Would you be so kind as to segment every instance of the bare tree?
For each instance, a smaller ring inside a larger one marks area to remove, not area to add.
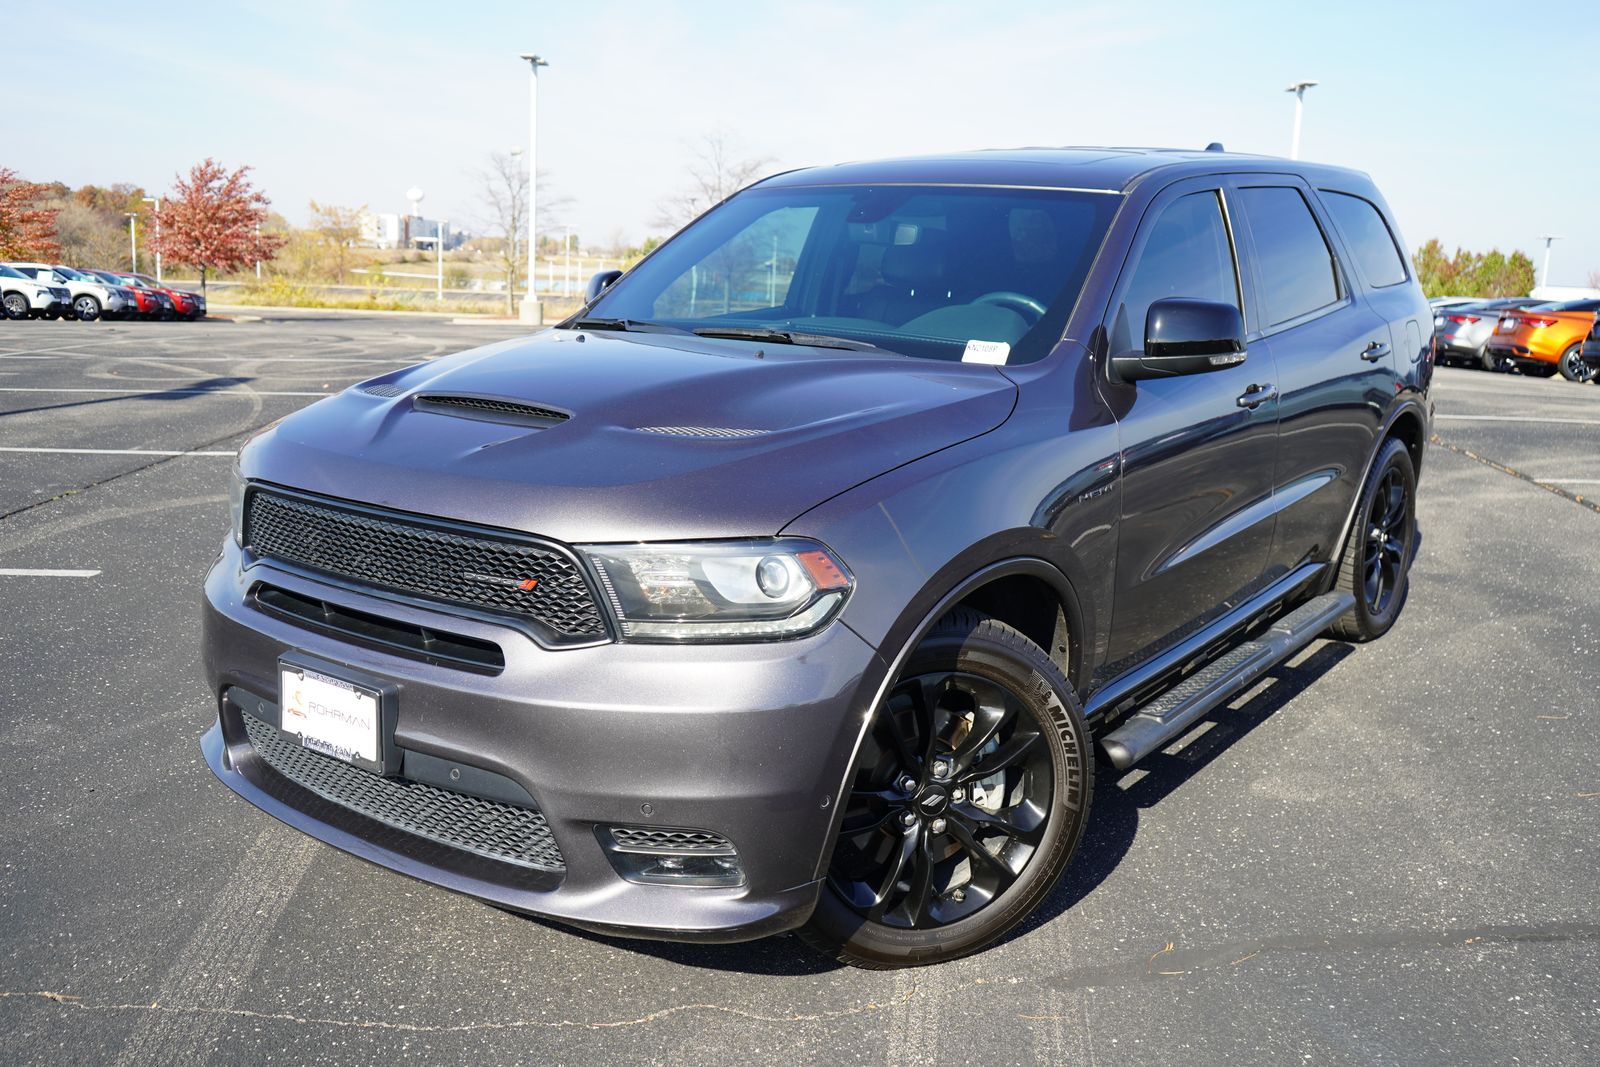
[[[367,213],[366,205],[353,208],[329,204],[320,204],[312,199],[309,203],[311,227],[320,237],[326,253],[326,264],[338,284],[343,284],[350,260],[351,250],[362,235],[364,218]]]
[[[739,139],[727,130],[716,130],[689,148],[695,160],[688,166],[689,182],[683,189],[658,203],[656,225],[672,230],[677,230],[709,208],[750,183],[769,169],[774,161],[769,157],[742,157]]]
[[[56,216],[57,240],[61,248],[60,261],[70,265],[114,269],[120,269],[130,263],[130,244],[127,227],[117,225],[116,217],[87,206],[76,200],[66,200]]]
[[[515,287],[525,262],[524,240],[528,221],[528,173],[521,157],[495,152],[490,155],[488,165],[477,171],[480,203],[487,215],[479,221],[491,232],[497,231],[504,237],[495,260],[505,275],[507,315],[515,314]],[[546,188],[547,175],[540,173],[539,178],[538,228],[544,232],[557,223],[559,214],[570,202],[567,198],[552,195]]]
[[[1600,270],[1590,270],[1587,277],[1588,284],[1589,288],[1600,290]]]

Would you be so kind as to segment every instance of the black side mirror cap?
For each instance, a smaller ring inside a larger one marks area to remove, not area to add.
[[[584,296],[584,303],[587,304],[593,301],[615,282],[622,275],[622,271],[613,269],[598,272],[589,279],[585,287]]]
[[[1186,298],[1165,298],[1152,303],[1147,312],[1143,350],[1111,357],[1110,369],[1113,380],[1123,382],[1187,375],[1225,369],[1246,361],[1243,317],[1236,306],[1229,303]]]

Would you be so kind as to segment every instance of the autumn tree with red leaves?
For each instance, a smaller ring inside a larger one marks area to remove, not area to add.
[[[154,244],[165,258],[198,268],[203,292],[206,286],[208,272],[229,272],[273,258],[286,240],[282,234],[257,232],[258,225],[266,220],[269,199],[246,180],[250,167],[241,167],[229,174],[222,165],[209,158],[175,180],[174,192],[162,200],[159,216],[160,235]]]
[[[53,260],[60,251],[56,230],[57,209],[38,206],[51,190],[45,185],[20,180],[12,170],[0,166],[0,260]]]

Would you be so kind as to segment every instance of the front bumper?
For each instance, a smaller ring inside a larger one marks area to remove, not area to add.
[[[391,869],[510,908],[596,931],[680,940],[733,941],[767,936],[803,924],[814,906],[827,859],[839,787],[884,665],[869,646],[839,622],[805,640],[745,645],[653,645],[620,643],[549,652],[512,627],[381,600],[258,563],[241,573],[241,554],[230,539],[206,581],[203,660],[219,718],[201,742],[208,765],[225,784],[263,810],[312,836]],[[560,848],[564,871],[544,873],[465,855],[338,808],[278,776],[256,753],[244,729],[240,692],[277,703],[277,658],[288,651],[304,653],[399,687],[393,739],[399,750],[506,777],[531,795]],[[314,632],[255,607],[249,590],[261,581],[346,607],[491,642],[503,649],[506,667],[494,676],[432,664]],[[726,836],[737,849],[747,881],[738,887],[671,886],[627,881],[613,868],[596,831],[611,826],[694,827]]]

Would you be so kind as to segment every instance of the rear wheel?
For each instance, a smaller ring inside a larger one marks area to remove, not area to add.
[[[1406,601],[1409,587],[1409,571],[1416,540],[1415,493],[1415,469],[1409,452],[1402,441],[1390,437],[1383,446],[1357,507],[1356,522],[1348,537],[1338,581],[1339,587],[1354,594],[1356,605],[1330,627],[1331,636],[1360,643],[1380,637],[1392,627]]]
[[[1558,365],[1561,374],[1568,381],[1583,383],[1593,380],[1596,376],[1596,369],[1581,359],[1582,341],[1573,344],[1566,349],[1559,358]]]
[[[1500,358],[1486,346],[1480,350],[1477,361],[1482,371],[1497,372],[1502,369]]]
[[[858,758],[821,898],[802,938],[845,963],[879,970],[955,959],[985,948],[1021,923],[1053,889],[1077,846],[1089,811],[1093,769],[1089,734],[1065,676],[1042,650],[1012,627],[975,611],[957,610],[940,621],[911,655],[872,722]]]

